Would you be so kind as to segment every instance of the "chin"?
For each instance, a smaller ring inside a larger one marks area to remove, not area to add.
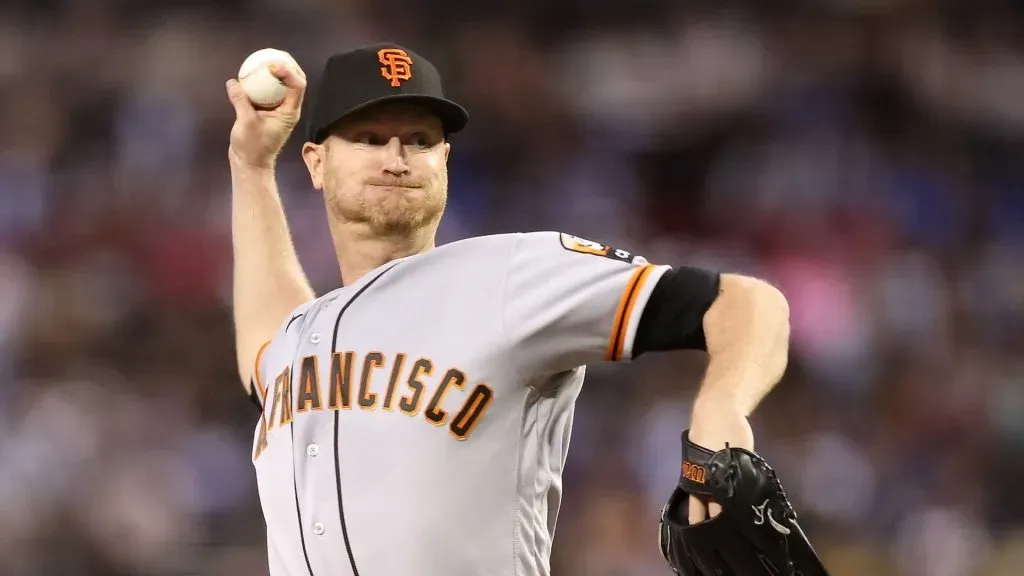
[[[380,211],[369,214],[366,221],[375,232],[394,234],[410,232],[420,229],[429,224],[433,219],[430,214],[420,211],[414,212],[404,211],[400,213],[396,213],[385,211]]]
[[[336,197],[328,204],[334,220],[365,225],[378,234],[396,235],[420,229],[439,219],[445,208],[444,199],[424,195],[422,190],[397,189],[396,193],[381,194],[377,193],[365,194],[346,200]]]

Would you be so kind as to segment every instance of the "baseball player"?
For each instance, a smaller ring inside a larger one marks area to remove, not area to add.
[[[289,88],[287,99],[274,110],[255,110],[234,80],[226,88],[236,114],[229,151],[233,188],[234,310],[240,377],[260,412],[252,454],[266,526],[271,576],[547,575],[576,400],[588,363],[628,361],[650,351],[705,349],[710,358],[690,422],[688,441],[710,451],[754,448],[748,416],[784,373],[788,347],[788,306],[783,294],[762,280],[690,267],[652,264],[628,250],[558,232],[492,235],[435,246],[435,234],[445,207],[450,137],[467,125],[468,112],[444,96],[440,74],[430,62],[407,48],[391,44],[368,46],[330,57],[304,112],[305,74],[278,66],[271,69]],[[295,254],[274,178],[275,159],[300,119],[300,110],[307,125],[302,154],[314,188],[322,194],[339,263],[341,287],[318,297],[311,290]],[[713,524],[722,501],[691,490],[685,515],[691,524]]]

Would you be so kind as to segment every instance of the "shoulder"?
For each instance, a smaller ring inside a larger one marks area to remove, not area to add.
[[[421,273],[427,270],[441,274],[472,274],[477,277],[481,274],[486,274],[488,270],[496,272],[505,268],[515,249],[520,235],[513,233],[469,237],[444,244],[417,256],[408,259],[408,263],[414,263],[413,267],[407,267],[407,271],[416,270]]]
[[[544,230],[540,231],[518,232],[478,236],[455,241],[441,246],[438,250],[463,251],[500,248],[514,249],[518,246],[573,252],[622,259],[632,259],[634,255],[618,246],[613,246],[600,238],[587,238],[563,231],[555,230]]]
[[[298,322],[315,307],[326,301],[334,298],[336,291],[326,294],[303,304],[295,308],[282,323],[281,330],[281,334],[288,334]]]
[[[615,262],[637,265],[647,264],[647,260],[627,247],[610,243],[607,239],[596,237],[586,237],[563,231],[543,231],[519,234],[517,252],[522,257],[537,257],[546,256],[560,262],[571,262],[578,261],[582,264],[594,261]]]
[[[442,275],[459,274],[470,274],[479,279],[491,275],[501,275],[510,270],[541,269],[553,273],[567,266],[573,268],[630,268],[648,263],[646,259],[623,247],[613,245],[596,238],[587,238],[567,232],[552,230],[517,232],[478,236],[447,243],[414,259],[421,264],[412,268],[423,272],[424,266],[433,273]]]
[[[439,254],[446,252],[470,252],[489,251],[505,249],[512,249],[522,234],[520,233],[503,233],[496,234],[476,236],[458,240],[440,246],[432,252]]]
[[[329,293],[312,300],[304,303],[296,307],[286,316],[282,320],[272,339],[265,343],[263,347],[265,351],[261,352],[261,356],[266,356],[266,352],[279,347],[298,335],[301,331],[301,327],[308,313],[315,307],[330,297],[334,293]]]
[[[559,257],[584,245],[585,241],[558,231],[533,231],[531,232],[514,232],[476,236],[448,243],[426,253],[423,263],[430,262],[431,268],[468,268],[476,275],[490,271],[498,273],[506,270],[515,262],[518,267],[525,260],[542,260],[547,256]],[[592,252],[596,253],[596,248],[591,248]]]
[[[271,339],[263,344],[257,357],[257,369],[261,369],[268,361],[277,362],[282,354],[287,355],[301,334],[303,325],[309,313],[333,293],[329,293],[315,299],[302,304],[293,309],[287,316],[283,318],[277,330]]]

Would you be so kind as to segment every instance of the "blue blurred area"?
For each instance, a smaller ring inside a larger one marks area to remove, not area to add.
[[[291,51],[312,77],[332,51],[390,38],[429,56],[447,74],[449,92],[472,112],[472,125],[453,142],[450,205],[441,240],[513,230],[559,229],[631,249],[658,263],[702,265],[763,276],[786,291],[793,313],[793,355],[787,376],[754,417],[759,450],[776,466],[811,536],[837,576],[1014,576],[1024,569],[1024,178],[1024,49],[1020,6],[1009,2],[668,2],[467,2],[454,0],[139,2],[104,0],[19,0],[0,7],[0,473],[0,574],[14,576],[265,575],[264,531],[249,456],[256,416],[237,383],[230,317],[230,199],[225,147],[233,116],[222,85],[249,52],[269,45]],[[632,366],[595,366],[579,404],[555,548],[555,574],[569,576],[667,575],[656,548],[656,517],[678,474],[678,441],[702,367],[699,354],[643,357]],[[338,282],[321,199],[310,187],[293,141],[281,161],[280,184],[303,264],[320,293]]]

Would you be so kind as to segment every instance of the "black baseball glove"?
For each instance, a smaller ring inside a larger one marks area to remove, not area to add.
[[[797,521],[796,516],[773,469],[758,455],[745,449],[727,448],[714,453],[690,442],[687,430],[683,435],[683,463],[680,481],[661,514],[659,543],[662,554],[675,573],[682,576],[829,576]],[[691,526],[688,520],[688,501],[691,494],[705,500],[713,500],[722,506],[721,514]]]

